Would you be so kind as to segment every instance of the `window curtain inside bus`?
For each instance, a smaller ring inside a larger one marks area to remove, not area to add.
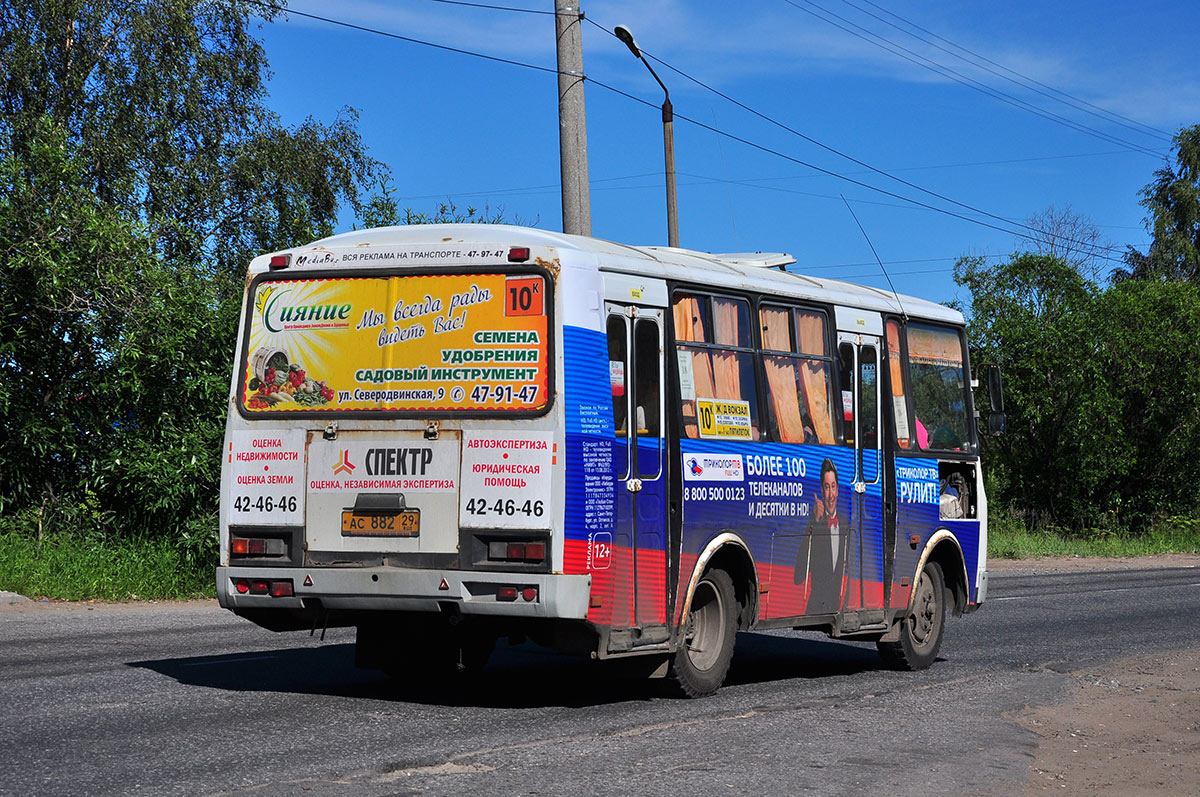
[[[800,396],[796,365],[792,358],[773,356],[764,356],[764,367],[778,434],[780,442],[795,443],[804,443],[804,420],[800,407]],[[792,347],[788,312],[785,308],[763,307],[761,313],[763,332],[763,349],[777,351],[790,351]]]
[[[753,439],[758,439],[757,408],[749,317],[749,304],[744,300],[681,294],[676,297],[673,306],[681,391],[681,411],[684,435],[692,439],[700,437],[696,416],[696,399],[716,399],[749,403]],[[705,327],[705,318],[711,319],[709,327]],[[707,344],[703,346],[684,345],[688,343]],[[730,347],[718,349],[712,346]]]
[[[913,442],[908,419],[907,401],[904,386],[899,325],[896,320],[889,320],[886,325],[886,332],[893,415],[897,445],[901,448],[907,449],[912,447]]]
[[[818,440],[821,444],[833,444],[834,438],[829,396],[829,364],[807,359],[802,368],[802,377],[808,414],[812,420]],[[825,326],[823,314],[797,310],[795,316],[801,353],[827,356],[825,341]]]
[[[764,355],[764,366],[779,436],[781,442],[830,444],[835,440],[829,407],[829,366],[824,362],[802,358]],[[763,349],[778,351],[794,351],[789,322],[790,309],[778,307],[763,307],[761,314],[763,329]],[[801,353],[824,355],[824,327],[822,314],[796,310],[795,314]]]
[[[742,335],[748,333],[748,324],[742,323],[745,309],[745,303],[727,299],[713,298],[713,314],[715,333],[715,344],[726,346],[747,346],[749,341],[743,342]],[[712,368],[715,391],[714,398],[741,399],[741,359],[735,352],[712,352]]]
[[[690,365],[692,392],[682,396],[681,411],[686,436],[693,439],[699,436],[696,418],[695,397],[711,398],[715,396],[713,373],[708,352],[689,348],[680,347],[679,352]],[[700,297],[681,295],[676,298],[673,308],[675,335],[677,342],[705,342],[705,331]],[[687,382],[686,378],[681,375],[681,382]]]

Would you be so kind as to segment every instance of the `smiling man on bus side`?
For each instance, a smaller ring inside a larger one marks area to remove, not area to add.
[[[845,558],[847,528],[842,524],[838,509],[839,490],[837,469],[832,460],[827,458],[822,462],[820,495],[814,502],[807,533],[798,552],[795,569],[795,583],[801,584],[809,582],[807,614],[824,614],[838,612]]]

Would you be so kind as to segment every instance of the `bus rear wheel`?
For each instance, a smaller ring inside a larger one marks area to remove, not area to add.
[[[944,633],[946,603],[944,580],[940,566],[934,562],[927,562],[922,570],[913,591],[910,610],[901,622],[900,639],[894,642],[877,642],[877,648],[885,664],[892,669],[913,671],[928,668],[935,661]]]
[[[714,569],[706,572],[697,585],[682,629],[678,648],[670,663],[669,676],[677,688],[687,697],[696,698],[712,694],[722,685],[731,663],[736,637],[736,621],[737,607],[732,580],[724,570]]]

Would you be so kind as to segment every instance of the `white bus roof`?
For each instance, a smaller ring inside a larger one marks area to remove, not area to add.
[[[805,275],[801,264],[793,272],[781,269],[797,262],[793,256],[781,253],[712,254],[677,248],[650,246],[630,246],[600,239],[509,225],[471,224],[439,224],[394,226],[354,231],[325,238],[285,252],[298,253],[329,249],[460,243],[466,245],[551,247],[595,262],[600,270],[662,279],[695,282],[720,289],[744,290],[891,313],[904,313],[922,318],[960,324],[964,321],[960,312],[930,301],[844,281]],[[251,271],[266,270],[267,255],[253,262]]]

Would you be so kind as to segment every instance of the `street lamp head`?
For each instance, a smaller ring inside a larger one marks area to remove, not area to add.
[[[614,28],[615,36],[626,45],[633,55],[643,63],[664,92],[664,102],[662,106],[662,118],[664,129],[664,138],[668,223],[668,246],[677,248],[679,244],[676,199],[673,134],[673,111],[667,87],[658,76],[649,62],[643,55],[630,30],[625,25],[619,25]]]
[[[625,25],[618,25],[614,28],[614,32],[618,39],[626,45],[635,57],[642,59],[641,51],[636,42],[631,31]]]

